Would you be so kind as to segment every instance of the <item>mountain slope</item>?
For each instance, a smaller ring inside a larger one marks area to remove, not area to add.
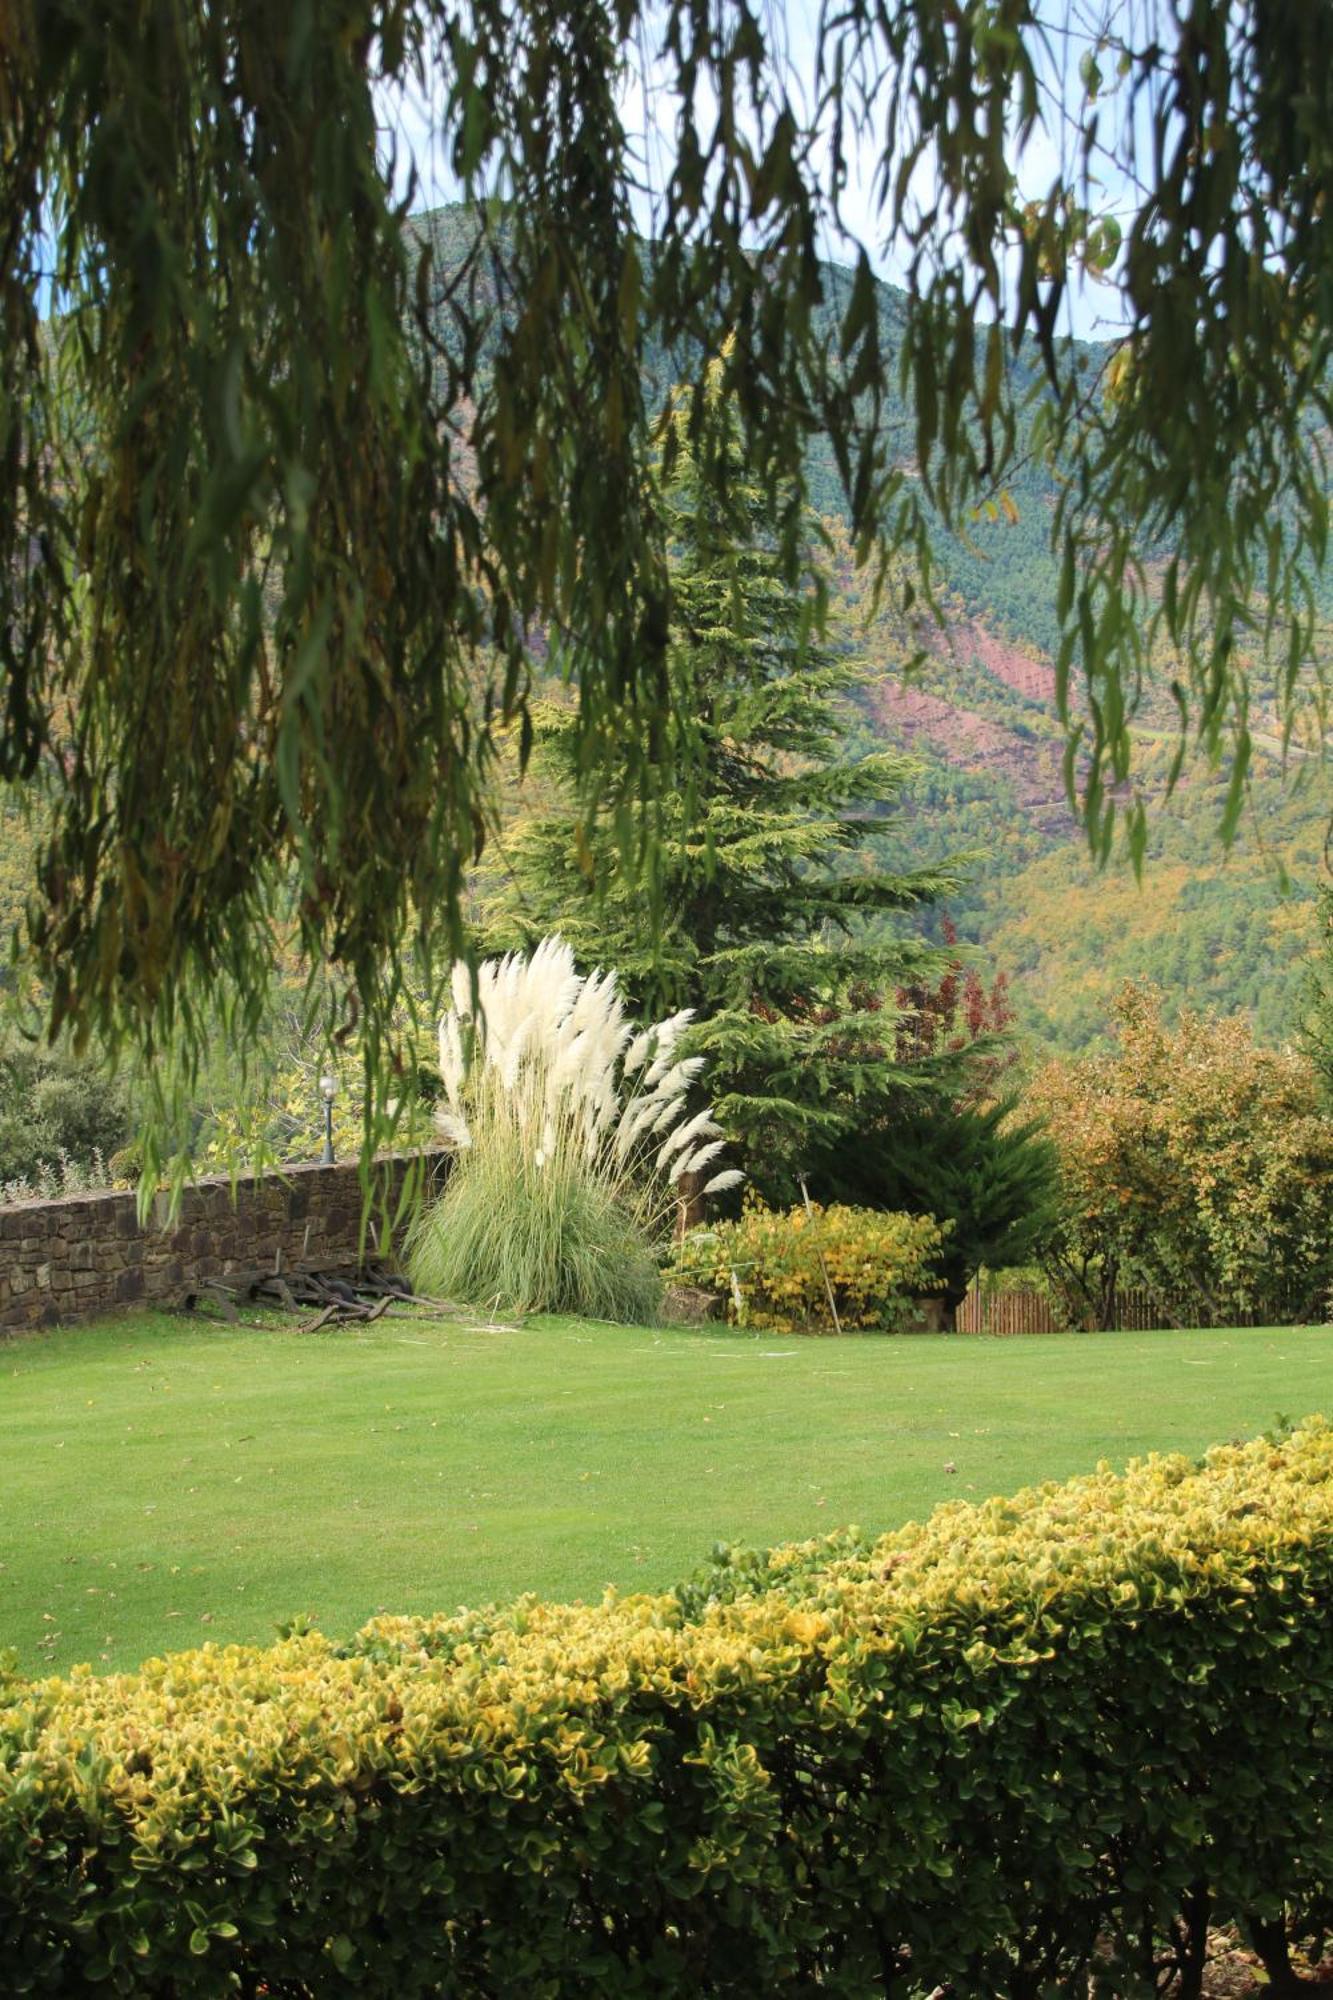
[[[1167,779],[1176,740],[1168,673],[1146,688],[1135,725],[1137,793],[1149,807],[1149,853],[1141,884],[1122,855],[1094,868],[1065,788],[1065,733],[1055,705],[1056,569],[1048,534],[1059,491],[1059,470],[1032,456],[1015,470],[998,502],[962,534],[939,533],[935,552],[946,615],[943,630],[925,629],[928,665],[909,680],[901,670],[908,643],[887,618],[865,622],[860,587],[843,550],[835,569],[841,586],[842,642],[861,661],[865,683],[856,727],[867,749],[881,743],[910,747],[922,767],[890,842],[896,864],[923,865],[969,849],[977,855],[970,889],[951,912],[961,936],[1011,973],[1020,1023],[1041,1045],[1078,1047],[1104,1031],[1112,995],[1125,978],[1156,978],[1176,1000],[1250,1015],[1260,1035],[1281,1041],[1295,1032],[1300,1011],[1301,961],[1314,939],[1313,893],[1322,865],[1330,801],[1321,766],[1298,761],[1284,774],[1262,678],[1256,670],[1251,722],[1259,734],[1246,808],[1230,852],[1219,841],[1228,773],[1197,767],[1168,798]],[[432,244],[440,299],[469,242],[469,214],[455,207],[410,219],[415,238]],[[813,498],[825,516],[836,516],[839,492],[830,453],[815,446],[809,463]],[[879,285],[880,335],[891,365],[902,341],[903,296]],[[659,397],[690,365],[657,352],[647,360],[650,389]],[[824,274],[829,314],[844,304],[851,274],[829,265]],[[892,412],[902,464],[911,471],[912,428],[901,403]],[[1091,377],[1104,353],[1091,344],[1084,349]],[[1020,352],[1018,370],[1036,370]]]

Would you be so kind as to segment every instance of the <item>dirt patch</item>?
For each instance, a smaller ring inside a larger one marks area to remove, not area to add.
[[[1065,794],[1061,757],[1053,744],[1028,739],[994,720],[914,687],[883,680],[868,690],[870,703],[886,734],[909,745],[927,744],[954,767],[988,773],[1010,784],[1017,804],[1042,830],[1058,837],[1070,834],[1077,827]]]
[[[965,652],[970,649],[977,662],[996,679],[1025,698],[1038,703],[1054,715],[1056,680],[1054,670],[1048,662],[975,623],[969,623],[955,631],[951,636],[954,648]]]

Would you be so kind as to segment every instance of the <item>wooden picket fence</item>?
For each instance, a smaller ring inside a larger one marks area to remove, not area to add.
[[[1063,1320],[1054,1310],[1049,1300],[1038,1291],[1026,1289],[983,1293],[974,1288],[969,1290],[956,1315],[956,1330],[969,1333],[1016,1334],[1048,1333],[1063,1330]]]
[[[974,1288],[969,1291],[955,1318],[958,1332],[1015,1335],[1067,1331],[1069,1321],[1042,1292],[1027,1288],[982,1292]],[[1115,1330],[1144,1331],[1160,1328],[1197,1326],[1208,1323],[1197,1299],[1167,1296],[1145,1289],[1125,1288],[1116,1297]],[[1227,1320],[1228,1325],[1260,1325],[1285,1323],[1291,1316],[1285,1308],[1271,1307],[1265,1310],[1232,1313]]]

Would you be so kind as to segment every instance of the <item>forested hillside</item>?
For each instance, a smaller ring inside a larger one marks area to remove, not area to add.
[[[1196,757],[1167,791],[1176,745],[1164,688],[1145,703],[1145,720],[1136,730],[1135,784],[1148,812],[1148,849],[1141,880],[1122,851],[1096,866],[1066,793],[1064,734],[1056,715],[1054,668],[1029,635],[1017,635],[998,610],[963,601],[961,592],[949,600],[944,633],[931,638],[931,662],[908,678],[896,664],[901,642],[850,617],[845,640],[865,663],[856,729],[868,746],[889,743],[910,747],[921,769],[887,838],[894,862],[932,863],[961,852],[972,854],[968,890],[948,911],[961,937],[1010,975],[1018,1023],[1039,1044],[1074,1050],[1104,1033],[1111,998],[1127,979],[1150,979],[1182,1002],[1248,1016],[1262,1039],[1279,1042],[1296,1033],[1306,958],[1315,938],[1315,886],[1324,876],[1328,810],[1327,775],[1322,763],[1260,732],[1231,847],[1221,842],[1231,772]],[[1020,537],[1020,565],[1037,560]]]
[[[1102,870],[1092,867],[1064,786],[1064,736],[1053,701],[1056,573],[1048,537],[1059,472],[1032,456],[963,536],[938,536],[936,585],[945,611],[943,625],[906,633],[887,617],[869,618],[839,519],[825,521],[833,553],[835,642],[859,667],[861,684],[852,726],[862,749],[904,745],[920,765],[884,838],[888,867],[929,867],[962,853],[971,856],[968,889],[930,922],[950,921],[991,968],[1009,972],[1019,1024],[1040,1044],[1076,1048],[1104,1031],[1109,999],[1125,978],[1149,977],[1183,1000],[1250,1015],[1260,1036],[1279,1041],[1292,1033],[1298,1016],[1302,959],[1314,938],[1314,892],[1323,870],[1328,797],[1321,765],[1297,755],[1285,775],[1275,739],[1264,739],[1263,682],[1257,682],[1258,749],[1244,813],[1229,854],[1218,843],[1227,774],[1192,771],[1170,799],[1163,797],[1173,744],[1167,680],[1145,704],[1139,732],[1139,775],[1151,806],[1148,862],[1141,885],[1121,857]],[[451,207],[408,219],[407,229],[430,246],[440,341],[452,339],[449,296],[476,233],[468,211]],[[33,831],[10,797],[5,798],[5,858],[0,867],[0,922],[12,933],[32,892]],[[648,362],[657,394],[696,372],[703,356],[656,354]],[[902,325],[901,295],[879,285],[880,334],[887,352],[896,352]],[[827,513],[837,492],[830,455],[813,452],[812,495]],[[468,277],[504,312],[504,271],[489,261]],[[825,275],[831,313],[845,297],[850,274],[830,267]],[[931,657],[923,670],[907,677],[903,660],[923,634]],[[470,477],[464,411],[454,461],[459,477]],[[912,466],[913,437],[900,409],[902,463]],[[1082,356],[1092,381],[1104,356],[1090,345]],[[504,866],[493,850],[482,870]]]
[[[1315,941],[1314,885],[1322,878],[1327,809],[1315,784],[1284,779],[1276,764],[1256,771],[1240,829],[1229,854],[1220,849],[1217,831],[1227,790],[1223,778],[1196,782],[1151,810],[1148,855],[1140,882],[1123,856],[1102,868],[1093,865],[1071,814],[1060,829],[1041,801],[1035,810],[1025,802],[1023,786],[985,762],[914,737],[923,770],[909,793],[896,835],[918,862],[939,852],[972,850],[971,887],[952,911],[961,939],[979,945],[987,962],[1009,972],[1018,1025],[1043,1046],[1079,1049],[1106,1031],[1110,999],[1127,979],[1151,979],[1172,999],[1250,1017],[1261,1039],[1280,1043],[1297,1032],[1306,957]]]
[[[1109,999],[1126,978],[1150,978],[1179,1000],[1250,1016],[1259,1035],[1278,1042],[1295,1032],[1303,963],[1314,937],[1313,893],[1323,867],[1328,795],[1320,766],[1295,752],[1284,767],[1277,738],[1263,736],[1267,704],[1262,671],[1254,673],[1256,756],[1231,850],[1219,843],[1228,773],[1189,766],[1172,796],[1165,789],[1175,745],[1168,669],[1140,705],[1136,784],[1149,812],[1148,859],[1139,883],[1123,854],[1096,868],[1067,798],[1052,658],[1058,578],[1048,539],[1060,470],[1030,457],[965,537],[938,535],[936,584],[945,610],[944,626],[908,634],[886,617],[869,620],[833,507],[837,481],[816,450],[811,483],[834,549],[839,643],[864,669],[854,730],[865,746],[904,745],[920,760],[920,772],[887,839],[895,865],[921,866],[961,853],[972,854],[969,889],[945,914],[993,967],[1009,971],[1019,1024],[1040,1044],[1076,1049],[1105,1031]],[[467,252],[470,226],[466,211],[444,208],[408,225],[432,250],[443,340],[448,340],[447,290]],[[891,353],[900,337],[903,308],[892,287],[880,284],[880,338]],[[654,391],[661,394],[700,357],[656,355],[648,365]],[[929,665],[909,677],[902,669],[913,638],[925,635]],[[831,268],[826,275],[830,311],[844,300],[850,274]],[[476,276],[503,311],[503,273],[491,265]],[[1106,351],[1088,344],[1082,356],[1091,383]],[[912,437],[902,412],[902,462],[912,463]]]

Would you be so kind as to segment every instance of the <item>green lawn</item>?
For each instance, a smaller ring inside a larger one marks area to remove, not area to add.
[[[943,1497],[984,1496],[1156,1448],[1189,1449],[1333,1405],[1333,1332],[1318,1329],[1033,1337],[1007,1341],[968,1337],[808,1339],[711,1331],[643,1331],[548,1319],[507,1333],[397,1316],[369,1329],[304,1336],[285,1326],[234,1327],[145,1315],[0,1346],[4,1409],[4,1479],[0,1513],[0,1645],[16,1645],[23,1668],[132,1665],[151,1652],[215,1640],[268,1639],[276,1622],[304,1611],[332,1633],[347,1633],[377,1609],[427,1610],[533,1591],[570,1596],[667,1584],[694,1567],[718,1538],[768,1543],[851,1522],[882,1529],[924,1513]]]

